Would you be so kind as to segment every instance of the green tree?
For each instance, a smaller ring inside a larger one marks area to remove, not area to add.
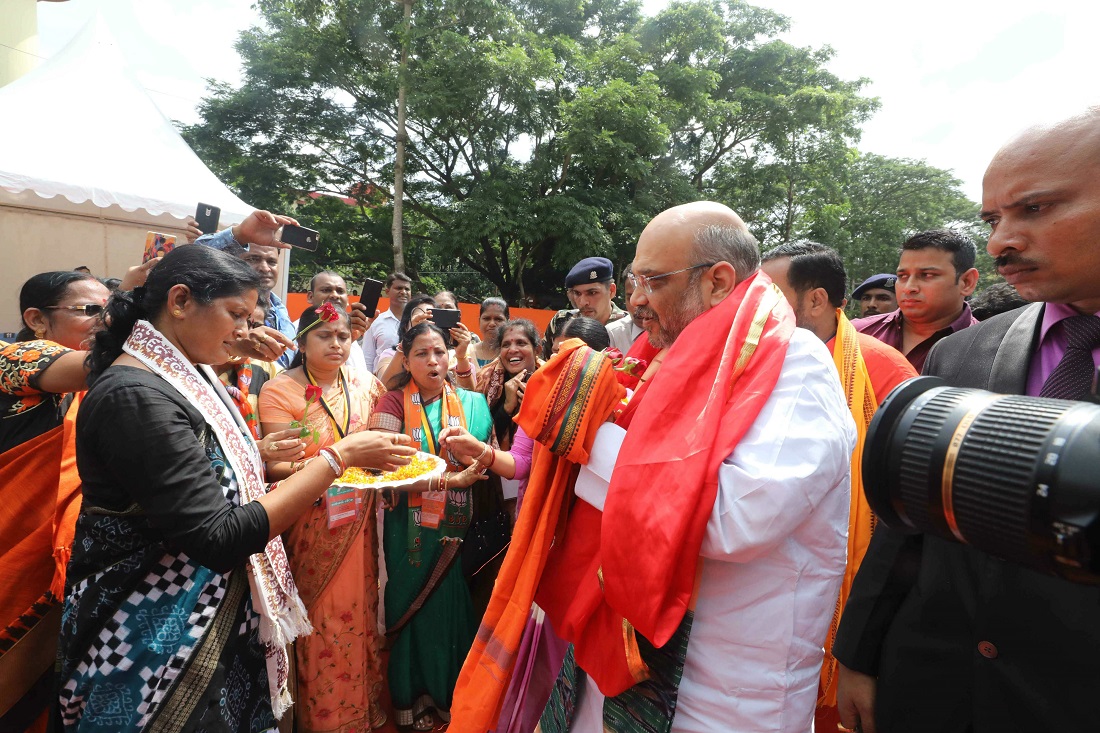
[[[211,167],[252,203],[295,213],[322,230],[323,249],[315,261],[353,266],[356,258],[386,270],[391,241],[382,226],[392,215],[399,86],[406,87],[403,233],[409,270],[446,286],[477,273],[470,295],[500,294],[511,300],[556,294],[563,272],[580,257],[597,254],[628,261],[643,224],[665,207],[717,193],[723,172],[814,145],[847,150],[877,103],[860,95],[863,80],[843,81],[824,69],[832,51],[798,48],[776,39],[790,25],[785,17],[735,0],[676,2],[654,17],[642,17],[634,0],[418,0],[406,27],[402,5],[389,0],[259,0],[265,26],[245,32],[238,43],[246,74],[241,89],[215,85],[199,110],[204,121],[185,130],[188,140]],[[316,192],[353,199],[350,206],[309,195]],[[792,207],[785,229],[795,231]],[[787,169],[803,165],[794,154]],[[402,49],[409,53],[401,74]]]
[[[961,192],[961,182],[950,172],[919,161],[859,152],[836,140],[822,141],[805,136],[780,149],[781,159],[744,158],[724,165],[716,176],[716,196],[738,210],[766,249],[788,241],[806,238],[835,247],[843,256],[851,282],[856,283],[877,272],[892,272],[896,267],[901,243],[915,232],[946,227],[962,231],[974,239],[979,249],[978,266],[984,277],[993,271],[991,260],[985,252],[985,230],[977,217],[978,207]]]
[[[978,207],[961,192],[961,183],[952,173],[915,160],[892,158],[864,153],[853,160],[844,177],[844,198],[842,203],[815,206],[806,216],[806,230],[809,237],[830,242],[843,254],[852,282],[858,282],[874,273],[893,271],[897,264],[899,247],[907,237],[919,231],[947,227],[961,230],[976,239],[980,252],[984,252],[984,240],[979,231]]]

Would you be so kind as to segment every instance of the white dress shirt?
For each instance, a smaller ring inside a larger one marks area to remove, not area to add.
[[[363,339],[362,351],[367,369],[373,372],[379,354],[386,349],[395,347],[398,342],[398,330],[400,318],[394,315],[391,310],[387,308],[374,321]]]
[[[638,337],[645,333],[644,329],[635,325],[633,319],[628,315],[623,318],[609,322],[605,327],[609,335],[611,346],[626,354]]]
[[[857,436],[831,356],[824,344],[809,331],[795,328],[777,384],[752,427],[719,469],[719,488],[702,545],[702,574],[672,731],[686,733],[736,732],[805,733],[811,730],[825,640],[845,567],[850,488],[850,456]],[[577,496],[602,510],[612,464],[624,434],[618,425],[601,426],[589,465],[582,468],[576,484]],[[602,733],[603,697],[589,677],[576,714],[575,732]]]

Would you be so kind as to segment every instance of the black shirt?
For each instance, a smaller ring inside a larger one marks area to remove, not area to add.
[[[269,526],[266,510],[256,501],[239,506],[227,500],[222,484],[227,467],[211,430],[195,407],[159,376],[135,367],[115,366],[106,370],[89,390],[78,412],[76,432],[77,465],[83,482],[84,506],[81,514],[106,511],[139,514],[168,547],[182,552],[217,572],[224,572],[241,565],[248,556],[263,550],[268,540]]]

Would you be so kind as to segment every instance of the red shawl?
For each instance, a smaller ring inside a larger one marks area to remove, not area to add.
[[[765,274],[759,273],[738,285],[730,297],[692,321],[669,350],[657,375],[645,385],[617,460],[603,513],[584,502],[574,503],[566,532],[549,558],[536,599],[562,637],[574,644],[577,662],[595,681],[604,695],[615,696],[648,676],[634,642],[634,628],[659,647],[666,643],[679,625],[691,601],[703,536],[717,495],[719,466],[750,428],[776,385],[795,323],[792,310]]]

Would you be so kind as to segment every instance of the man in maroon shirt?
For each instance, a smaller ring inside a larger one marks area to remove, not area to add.
[[[853,320],[853,324],[858,331],[869,335],[901,351],[919,373],[931,347],[942,338],[977,322],[965,300],[974,290],[978,280],[978,272],[974,265],[977,249],[968,236],[949,230],[931,230],[914,235],[902,244],[895,289],[899,309],[890,313]]]

